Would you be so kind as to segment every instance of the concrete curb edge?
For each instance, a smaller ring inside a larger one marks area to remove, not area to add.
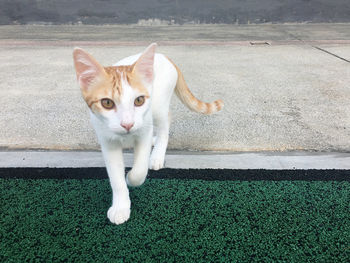
[[[165,166],[166,168],[181,169],[263,169],[279,170],[300,169],[350,169],[350,153],[340,153],[336,152],[320,153],[297,152],[281,153],[217,153],[196,153],[182,152],[172,153],[167,153]],[[4,151],[0,153],[0,168],[46,167],[55,168],[101,167],[105,166],[101,152],[97,152],[47,151]],[[124,161],[126,167],[131,167],[133,160],[133,153],[124,153]]]

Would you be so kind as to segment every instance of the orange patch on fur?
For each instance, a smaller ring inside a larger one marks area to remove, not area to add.
[[[132,88],[136,89],[141,94],[148,98],[149,94],[147,90],[142,83],[141,79],[133,69],[134,65],[128,66],[114,66],[104,67],[105,74],[96,81],[86,90],[82,90],[83,96],[88,106],[95,112],[104,110],[100,103],[101,99],[105,98],[109,98],[118,102],[119,102],[123,92],[122,81],[122,76],[125,76],[126,80]]]
[[[134,64],[132,65],[120,66],[106,67],[105,70],[107,74],[111,76],[113,84],[114,89],[113,90],[119,94],[120,97],[122,94],[122,88],[121,81],[122,75],[125,76],[126,80],[130,86],[146,96],[147,97],[149,97],[149,94],[147,90],[142,83],[141,79],[140,78],[134,70]]]
[[[189,109],[199,113],[206,114],[208,115],[216,112],[222,109],[224,104],[222,100],[217,100],[213,102],[209,103],[203,102],[196,98],[189,89],[186,83],[182,73],[175,63],[170,59],[171,58],[166,57],[174,66],[176,68],[178,75],[177,83],[176,85],[175,92],[178,97]]]
[[[126,75],[126,79],[130,86],[135,89],[140,93],[146,97],[149,98],[150,96],[148,91],[143,84],[142,81],[138,75],[134,71],[130,73],[127,73]]]

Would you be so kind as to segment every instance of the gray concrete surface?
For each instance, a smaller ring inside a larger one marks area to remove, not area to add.
[[[350,61],[350,49],[348,49],[344,48],[338,45],[323,45],[322,48],[330,53],[340,57],[347,60],[348,61]]]
[[[23,40],[47,41],[52,45],[66,45],[71,46],[76,41],[86,45],[88,41],[92,41],[96,44],[107,42],[106,44],[132,44],[136,45],[141,42],[147,42],[154,41],[163,42],[170,41],[169,45],[175,45],[182,41],[201,43],[208,41],[223,43],[233,41],[252,41],[257,40],[264,41],[266,40],[274,42],[297,41],[297,44],[302,44],[301,40],[305,42],[311,41],[338,40],[350,40],[350,23],[341,23],[335,24],[330,23],[326,24],[274,24],[252,25],[219,25],[215,24],[211,25],[184,25],[180,26],[176,25],[169,26],[109,25],[49,25],[34,25],[0,26],[0,38],[1,42],[6,44],[6,40],[22,40],[16,44],[24,44]]]
[[[289,153],[285,154],[277,153],[239,153],[231,154],[213,153],[207,154],[203,153],[173,152],[166,155],[165,168],[182,169],[270,169],[275,170],[298,169],[350,169],[350,153]],[[0,152],[0,168],[17,168],[38,167],[61,168],[92,167],[104,167],[105,165],[101,152],[43,152],[13,151],[7,152]],[[132,167],[133,161],[133,153],[124,153],[124,162],[126,167]]]
[[[165,27],[159,31],[152,27],[137,28],[119,25],[118,42],[110,33],[110,28],[102,27],[96,32],[90,32],[91,27],[79,26],[65,32],[65,27],[10,26],[0,27],[0,103],[2,107],[0,114],[0,148],[5,149],[95,150],[99,149],[94,133],[90,125],[86,108],[75,79],[71,56],[74,39],[106,66],[126,56],[142,51],[149,41],[168,40],[167,45],[160,45],[158,51],[171,57],[182,70],[190,88],[201,100],[209,101],[222,97],[226,106],[221,113],[211,116],[203,116],[190,112],[174,98],[171,108],[173,119],[170,135],[169,149],[200,151],[313,151],[327,151],[350,152],[350,64],[343,59],[350,56],[350,35],[349,24],[334,25],[311,25],[315,30],[307,29],[310,25],[288,25],[232,27],[223,26],[231,33],[224,34],[225,30],[220,31],[218,26]],[[271,41],[271,45],[249,45],[250,40]],[[184,42],[174,40],[177,35],[182,35]],[[306,34],[307,30],[315,33],[314,38]],[[37,32],[25,35],[18,32]],[[86,35],[77,36],[80,31]],[[320,31],[327,37],[322,38]]]

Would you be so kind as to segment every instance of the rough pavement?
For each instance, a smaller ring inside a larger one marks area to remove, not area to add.
[[[2,106],[0,113],[0,148],[9,149],[99,150],[90,122],[86,107],[81,97],[75,78],[71,55],[73,46],[78,45],[90,52],[104,65],[109,65],[126,56],[141,52],[149,42],[157,41],[160,45],[158,51],[167,55],[174,60],[183,72],[190,88],[197,97],[206,101],[222,98],[225,103],[224,111],[212,116],[203,116],[190,112],[174,97],[171,108],[172,120],[169,149],[188,150],[229,151],[233,152],[250,151],[332,151],[350,152],[350,24],[306,24],[302,25],[272,25],[228,26],[213,25],[141,27],[133,26],[0,26],[0,102]]]

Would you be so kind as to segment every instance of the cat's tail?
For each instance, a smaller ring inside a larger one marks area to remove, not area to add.
[[[182,102],[185,105],[191,110],[200,113],[208,115],[212,114],[219,111],[223,108],[224,104],[222,100],[220,100],[220,99],[210,103],[203,102],[196,98],[189,89],[186,83],[183,75],[179,68],[169,59],[170,61],[175,67],[177,71],[178,75],[177,83],[176,85],[175,92],[178,97]]]

